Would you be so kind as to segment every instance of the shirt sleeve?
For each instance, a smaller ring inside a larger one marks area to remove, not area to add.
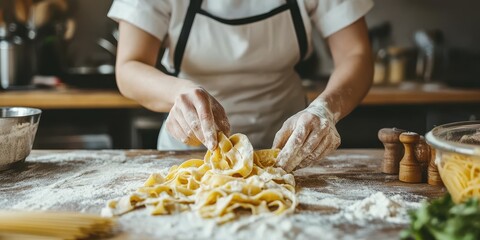
[[[114,1],[108,13],[108,17],[116,21],[125,21],[162,40],[164,39],[168,31],[171,13],[171,6],[168,0],[115,0]]]
[[[314,25],[321,33],[323,37],[327,37],[340,30],[348,26],[368,13],[368,12],[373,6],[373,0],[318,0],[317,4],[315,8],[311,13],[311,18]]]

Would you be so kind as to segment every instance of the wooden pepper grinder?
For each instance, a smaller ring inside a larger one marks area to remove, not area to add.
[[[418,143],[415,146],[415,155],[417,159],[421,166],[422,172],[422,182],[427,182],[428,174],[427,175],[427,170],[429,166],[431,155],[430,151],[430,147],[427,143],[424,136],[420,136]]]
[[[399,175],[399,180],[404,182],[413,183],[422,183],[422,169],[420,164],[418,160],[416,159],[414,145],[419,142],[420,137],[417,133],[411,132],[405,132],[400,134],[399,140],[403,143],[405,150],[403,158],[400,162]]]
[[[381,128],[378,133],[378,137],[385,147],[384,156],[382,167],[382,172],[389,174],[399,174],[399,163],[402,158],[404,153],[404,149],[401,142],[400,143],[399,137],[401,133],[405,132],[405,130],[394,128]]]
[[[430,148],[430,150],[431,156],[429,160],[428,171],[428,184],[432,185],[436,185],[440,186],[443,185],[443,182],[440,176],[438,171],[438,167],[435,162],[436,154],[436,152],[434,148]]]

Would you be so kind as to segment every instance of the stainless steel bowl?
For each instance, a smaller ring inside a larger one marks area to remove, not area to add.
[[[14,166],[24,161],[30,153],[38,126],[41,114],[41,110],[39,109],[22,107],[0,107],[0,171]]]

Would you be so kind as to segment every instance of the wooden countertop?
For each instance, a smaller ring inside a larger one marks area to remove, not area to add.
[[[130,193],[140,186],[149,174],[191,158],[202,157],[203,153],[197,152],[163,152],[148,150],[60,151],[34,150],[22,168],[0,172],[0,205],[5,209],[75,211],[98,213],[107,200]],[[346,219],[334,224],[329,221],[344,210],[321,204],[321,200],[331,198],[343,201],[361,200],[380,190],[387,196],[398,194],[409,201],[418,203],[421,199],[439,197],[445,193],[444,188],[421,184],[407,184],[398,181],[396,175],[385,175],[379,171],[384,150],[350,149],[348,150],[339,150],[316,165],[294,172],[300,203],[295,214],[286,217],[286,221],[298,224],[299,216],[304,216],[305,224],[312,225],[297,228],[293,226],[298,237],[306,229],[327,229],[325,233],[337,239],[397,239],[400,230],[406,227],[405,223],[400,224],[375,220],[362,224]],[[146,214],[132,222],[129,214],[136,214],[135,211],[118,219],[122,233],[120,239],[135,239],[142,235],[142,239],[168,238],[168,236],[160,238],[158,234],[168,234],[168,231],[163,232],[155,227],[148,226],[147,222],[156,221],[163,226],[162,216],[151,216]],[[187,234],[192,231],[191,223],[187,220],[178,222]],[[276,233],[287,231],[284,224],[276,229],[270,230]],[[225,232],[229,225],[214,226],[213,232],[220,229]],[[262,221],[255,221],[255,225],[261,225]],[[266,229],[275,227],[270,225]],[[234,232],[231,237],[236,237]],[[153,238],[151,234],[156,234]]]
[[[22,106],[35,107],[45,109],[70,109],[93,108],[99,109],[104,108],[141,108],[141,105],[132,100],[125,98],[118,91],[112,90],[96,90],[74,89],[65,88],[67,89],[52,90],[12,91],[0,92],[0,106]],[[480,89],[456,89],[443,86],[431,85],[419,85],[405,84],[397,87],[386,87],[374,86],[362,102],[361,105],[411,105],[434,104],[480,103]],[[307,92],[307,96],[310,101],[320,94],[324,87],[318,84],[314,86],[306,88]]]

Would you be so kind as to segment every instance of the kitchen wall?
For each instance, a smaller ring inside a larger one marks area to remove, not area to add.
[[[479,12],[480,6],[480,1],[472,0],[439,1],[437,0],[377,0],[375,8],[368,14],[367,19],[369,25],[372,26],[380,23],[384,21],[391,21],[393,28],[393,38],[395,43],[402,46],[413,46],[412,35],[415,30],[422,29],[439,29],[443,31],[446,42],[449,46],[476,50],[480,50],[480,16]]]
[[[436,0],[376,0],[374,9],[365,17],[369,26],[375,26],[388,20],[392,25],[392,43],[404,47],[413,47],[412,34],[419,29],[439,29],[443,32],[447,46],[480,51],[480,15],[478,11],[480,7],[480,1],[472,0],[440,1]],[[73,4],[74,10],[73,14],[78,24],[76,36],[69,49],[69,53],[74,59],[75,64],[82,64],[93,59],[105,57],[106,53],[96,45],[95,41],[99,38],[108,35],[115,23],[105,17],[112,0],[70,0]],[[332,67],[331,61],[325,52],[320,38],[316,38],[320,57],[319,71],[325,74],[329,73]]]
[[[372,27],[389,20],[392,26],[392,44],[405,47],[415,46],[412,37],[415,31],[421,29],[440,29],[444,34],[446,45],[450,47],[468,49],[472,51],[480,51],[480,15],[478,11],[480,7],[480,1],[470,0],[443,1],[433,0],[377,0],[375,8],[366,16],[368,25]],[[359,107],[347,118],[341,121],[338,126],[343,138],[343,147],[381,147],[376,135],[379,128],[394,126],[414,131],[422,134],[431,129],[430,122],[437,123],[443,121],[444,116],[468,118],[473,110],[464,109],[478,109],[477,106],[464,107],[454,114],[455,106],[430,110],[433,115],[421,107],[403,106],[396,107],[386,106],[384,107]],[[97,46],[96,39],[108,36],[116,24],[111,20],[107,19],[106,14],[111,4],[111,0],[70,0],[73,5],[73,16],[78,26],[74,40],[70,43],[69,52],[75,64],[80,65],[110,56],[104,50]],[[316,43],[321,59],[316,67],[320,73],[326,75],[332,70],[332,64],[325,50],[323,41],[317,36]],[[154,148],[159,121],[152,127],[144,128],[151,136],[148,147]],[[351,127],[362,125],[361,129]],[[449,119],[449,121],[457,121],[458,119]],[[438,119],[431,122],[431,118]]]
[[[98,46],[97,41],[100,38],[111,38],[112,30],[116,27],[116,23],[112,20],[108,19],[106,15],[111,5],[112,1],[110,0],[70,0],[69,2],[72,7],[72,15],[77,25],[76,31],[73,39],[68,48],[68,55],[72,65],[79,66],[96,64],[99,61],[106,61],[110,60],[110,54]]]

